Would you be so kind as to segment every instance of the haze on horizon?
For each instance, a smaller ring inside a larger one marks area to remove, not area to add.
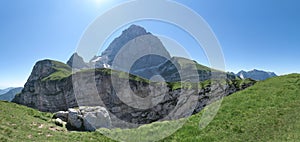
[[[262,1],[258,0],[247,1],[231,0],[226,1],[210,0],[178,0],[176,1],[187,6],[195,11],[204,18],[211,27],[222,46],[225,59],[226,71],[230,71],[237,72],[241,70],[246,70],[259,69],[268,71],[272,71],[280,75],[300,72],[300,64],[297,63],[300,57],[300,15],[300,1],[292,0],[281,1],[267,0]],[[4,0],[0,2],[0,16],[2,20],[0,24],[1,35],[0,44],[1,48],[0,65],[3,69],[0,72],[0,88],[23,86],[31,72],[36,61],[48,58],[66,62],[71,55],[76,51],[77,44],[86,28],[98,15],[123,2],[122,0],[106,1],[89,0],[85,1],[77,0],[46,0],[42,1],[38,0],[27,1],[17,0]],[[196,59],[199,63],[210,66],[206,60],[205,54],[199,50],[198,45],[181,30],[168,24],[162,23],[140,22],[139,24],[149,31],[155,34],[171,37],[187,49],[191,56]],[[193,52],[203,55],[202,57],[194,57]],[[119,30],[112,36],[118,36],[121,30]],[[179,18],[185,15],[178,15]]]

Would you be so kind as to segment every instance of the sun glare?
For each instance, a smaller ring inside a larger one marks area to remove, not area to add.
[[[92,0],[98,5],[100,5],[108,1],[109,0]]]

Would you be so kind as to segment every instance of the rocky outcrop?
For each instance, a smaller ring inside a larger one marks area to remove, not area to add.
[[[58,63],[54,61],[46,60],[37,63],[21,94],[17,95],[13,101],[42,111],[50,112],[65,111],[69,110],[68,117],[63,113],[58,117],[62,120],[67,121],[73,126],[78,129],[84,124],[79,125],[85,117],[80,118],[76,117],[84,112],[73,111],[69,109],[80,106],[101,106],[106,108],[110,116],[112,127],[119,127],[124,128],[133,127],[161,120],[166,120],[182,118],[198,112],[214,98],[230,94],[238,90],[239,87],[233,83],[228,83],[228,86],[220,85],[212,83],[204,85],[200,88],[196,87],[199,83],[181,84],[169,84],[161,82],[149,81],[127,73],[108,69],[95,69],[77,72],[69,76],[59,79],[51,80],[58,70]],[[96,122],[96,114],[92,114],[85,113],[92,118],[85,118]],[[183,87],[173,87],[178,85]]]
[[[237,77],[238,76],[243,79],[249,78],[255,80],[259,81],[268,79],[269,78],[278,76],[273,72],[268,72],[260,70],[253,69],[255,70],[247,71],[249,72],[243,71],[243,70],[237,73]]]
[[[111,127],[124,128],[136,127],[140,125],[146,124],[160,120],[166,120],[182,118],[198,112],[213,100],[222,96],[228,95],[246,87],[250,86],[252,82],[243,84],[237,83],[232,80],[227,80],[229,83],[203,83],[199,89],[199,83],[191,82],[166,83],[157,81],[149,81],[127,73],[108,69],[93,69],[77,72],[71,75],[60,78],[54,77],[61,73],[61,68],[67,68],[61,63],[49,60],[45,60],[37,63],[22,92],[14,98],[13,102],[28,106],[43,111],[50,112],[65,111],[69,110],[67,119],[64,113],[60,120],[66,120],[77,129],[81,128],[84,124],[79,123],[84,121],[84,117],[77,117],[83,114],[82,110],[80,111],[68,109],[80,106],[101,106],[106,108],[109,114],[111,121]],[[94,113],[86,113],[85,116],[89,116],[88,120],[95,121],[98,114]]]
[[[103,107],[98,106],[96,107],[90,107],[87,106],[83,107],[79,107],[78,109],[70,108],[66,111],[61,111],[54,114],[54,119],[61,121],[59,120],[66,122],[68,130],[69,129],[71,129],[85,131],[94,131],[99,128],[111,128],[111,120],[108,111]],[[59,122],[62,123],[63,125],[63,122]]]
[[[55,112],[78,106],[73,92],[72,85],[72,78],[68,77],[68,73],[71,74],[71,68],[67,65],[63,63],[55,61],[49,60],[44,60],[36,63],[29,78],[26,83],[21,93],[15,96],[15,98],[11,101],[13,102],[27,106],[37,109],[41,111],[50,112]]]
[[[67,62],[67,66],[68,64],[71,68],[76,69],[82,69],[89,68],[88,64],[84,62],[83,58],[76,53],[74,53]]]

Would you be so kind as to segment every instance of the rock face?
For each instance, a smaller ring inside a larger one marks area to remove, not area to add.
[[[255,80],[259,81],[261,80],[265,80],[269,78],[277,76],[275,73],[271,72],[267,72],[259,70],[254,69],[254,70],[246,72],[247,71],[239,71],[241,72],[237,73],[237,77],[238,76],[243,79],[249,78]]]
[[[70,129],[72,129],[84,131],[94,131],[99,128],[111,128],[111,120],[108,111],[103,107],[98,106],[96,107],[91,107],[85,106],[87,107],[79,107],[79,109],[75,109],[71,108],[67,110],[69,111],[62,111],[55,113],[54,118],[57,119],[67,122],[67,127]]]
[[[56,112],[62,110],[66,110],[69,108],[76,107],[77,105],[73,91],[72,86],[72,79],[64,76],[68,69],[70,74],[72,69],[65,64],[56,61],[48,60],[44,60],[36,63],[31,74],[24,87],[21,94],[16,95],[12,102],[13,102],[27,106],[37,109],[41,111],[50,112]]]
[[[98,108],[92,108],[68,109],[80,106],[101,106],[107,109],[111,122],[111,127],[124,128],[136,127],[140,125],[146,124],[160,120],[168,120],[182,118],[198,112],[215,98],[228,95],[251,85],[251,84],[239,85],[241,84],[228,83],[228,85],[211,84],[207,84],[200,88],[192,84],[185,85],[184,83],[178,84],[183,87],[174,88],[175,84],[168,84],[161,82],[150,82],[139,77],[121,72],[108,69],[101,69],[80,71],[66,77],[58,79],[52,76],[64,66],[54,61],[45,60],[37,63],[22,92],[14,98],[13,102],[28,106],[39,110],[48,112],[67,111],[68,116],[64,113],[60,113],[59,119],[66,121],[74,128],[92,131],[95,126],[104,127],[103,121],[107,122],[105,110]],[[102,122],[98,125],[96,122]],[[103,115],[99,112],[103,111]]]
[[[61,68],[66,68],[62,64],[49,60],[45,60],[37,63],[22,92],[14,98],[13,102],[25,105],[42,111],[51,112],[64,111],[68,110],[68,119],[64,113],[60,118],[62,120],[68,120],[69,124],[78,129],[87,124],[78,125],[85,119],[89,120],[94,123],[98,119],[98,114],[85,109],[80,111],[69,109],[80,106],[101,106],[106,108],[111,118],[111,126],[125,128],[130,127],[121,122],[133,123],[139,125],[150,123],[159,120],[166,120],[185,117],[198,112],[209,103],[213,96],[218,97],[228,95],[242,88],[238,85],[232,83],[226,86],[222,86],[216,87],[217,84],[210,84],[206,85],[201,88],[189,88],[181,87],[177,89],[173,87],[175,85],[148,81],[133,75],[129,75],[123,72],[115,71],[108,69],[103,69],[89,70],[77,72],[72,75],[58,79],[52,76]],[[82,118],[77,116],[85,114]],[[99,108],[96,112],[101,111]],[[178,84],[183,86],[185,84]]]
[[[99,107],[99,106],[97,107],[80,107],[80,109],[79,109],[83,117],[83,123],[85,130],[92,131],[94,131],[99,128],[111,128],[111,120],[108,111],[103,107]]]
[[[171,58],[170,54],[165,48],[161,41],[155,36],[148,32],[143,28],[136,25],[132,25],[121,34],[118,38],[114,39],[107,49],[99,56],[94,57],[89,63],[94,64],[96,68],[111,68],[115,70],[119,70],[134,74],[144,78],[150,79],[154,74],[148,74],[153,72],[152,68],[157,66],[165,62]]]
[[[1,95],[0,96],[0,100],[11,101],[12,101],[16,94],[20,93],[21,92],[23,88],[21,87],[17,88],[14,88],[5,93]]]
[[[111,65],[115,57],[124,45],[128,43],[130,41],[140,36],[146,35],[152,33],[148,33],[145,29],[141,27],[136,25],[133,25],[129,27],[129,28],[122,32],[122,34],[118,37],[112,41],[112,42],[109,46],[101,55],[101,57],[105,58],[106,56],[107,60],[102,61],[106,64],[107,64]]]

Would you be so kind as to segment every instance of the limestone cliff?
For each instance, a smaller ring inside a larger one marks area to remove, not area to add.
[[[59,62],[48,60],[44,60],[38,62],[35,66],[30,76],[21,93],[14,98],[13,102],[31,107],[43,111],[50,112],[65,111],[69,108],[73,108],[79,106],[103,106],[108,110],[112,120],[112,127],[130,127],[124,125],[124,121],[138,125],[150,123],[159,120],[165,120],[182,118],[198,112],[213,100],[222,96],[225,96],[254,84],[251,80],[246,81],[238,79],[236,80],[222,80],[226,82],[219,83],[213,82],[208,80],[200,83],[186,82],[176,82],[170,83],[154,82],[123,72],[106,69],[92,69],[80,71],[73,74],[70,73],[70,67],[65,64]]]
[[[67,65],[63,63],[55,61],[49,60],[44,60],[36,63],[29,78],[26,83],[21,93],[15,96],[15,98],[11,101],[13,102],[31,107],[37,109],[41,111],[51,112],[55,112],[61,110],[66,110],[69,108],[77,106],[77,102],[75,100],[75,96],[73,95],[72,82],[71,78],[69,77],[71,73],[71,68]]]

